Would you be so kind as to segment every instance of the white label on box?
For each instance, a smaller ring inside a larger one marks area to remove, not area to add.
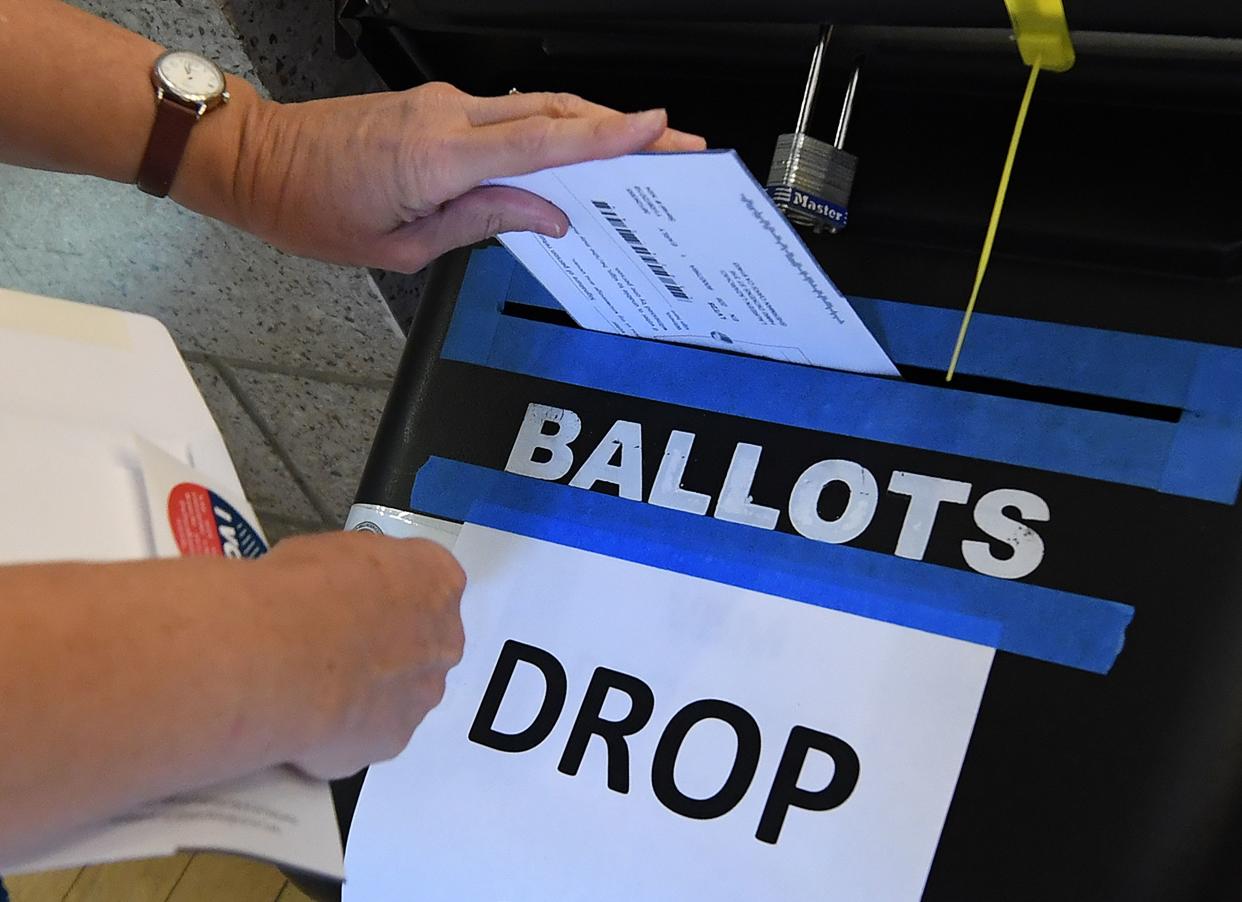
[[[470,579],[463,607],[467,639],[465,658],[449,677],[446,695],[397,760],[371,768],[348,842],[346,900],[466,899],[487,900],[916,900],[922,893],[994,655],[989,648],[469,524],[454,548]]]

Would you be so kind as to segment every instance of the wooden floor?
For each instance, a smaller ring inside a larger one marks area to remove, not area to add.
[[[147,861],[130,862],[7,878],[6,882],[14,902],[173,902],[308,902],[307,898],[274,867],[246,859],[219,854],[194,853]]]

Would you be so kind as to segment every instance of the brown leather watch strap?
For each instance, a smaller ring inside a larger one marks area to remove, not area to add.
[[[156,116],[137,178],[137,185],[144,192],[159,197],[164,197],[169,193],[187,144],[191,129],[199,118],[197,110],[164,96],[157,105]]]

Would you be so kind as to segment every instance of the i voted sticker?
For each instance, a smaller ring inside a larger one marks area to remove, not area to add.
[[[167,506],[169,525],[178,548],[183,556],[208,556],[238,558],[254,558],[267,553],[268,546],[255,527],[231,504],[219,495],[202,485],[183,481],[174,486],[169,493]]]

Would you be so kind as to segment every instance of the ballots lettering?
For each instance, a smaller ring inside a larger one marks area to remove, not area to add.
[[[757,720],[741,706],[721,699],[699,699],[682,706],[663,728],[650,763],[646,769],[653,794],[667,810],[687,818],[701,820],[719,818],[735,808],[750,790],[758,772],[762,739]],[[561,717],[568,693],[567,670],[551,652],[510,638],[504,643],[468,734],[470,741],[501,752],[522,753],[538,747],[550,736]],[[851,797],[860,775],[860,762],[852,746],[836,736],[796,724],[790,730],[774,773],[771,777],[754,837],[763,843],[776,844],[791,808],[818,813],[839,807]],[[600,666],[592,674],[556,770],[570,777],[577,775],[592,738],[602,739],[607,756],[606,781],[610,791],[628,795],[640,762],[631,762],[627,738],[648,727],[656,705],[651,686],[639,677]],[[705,721],[723,722],[735,735],[731,765],[719,788],[706,797],[689,796],[679,787],[675,776],[677,759],[690,732]],[[528,724],[514,732],[498,730],[495,723],[505,696],[519,665],[538,670],[545,686],[540,706]],[[800,785],[805,762],[812,755],[826,756],[832,763],[832,774],[824,786],[810,788]],[[628,697],[628,712],[617,720],[602,716],[606,701],[613,692]]]
[[[582,429],[582,419],[572,410],[532,402],[527,408],[505,466],[506,472],[554,482],[568,476],[570,486],[589,490],[600,484],[614,486],[619,497],[703,516],[711,509],[713,518],[762,529],[775,530],[782,510],[753,502],[751,491],[763,454],[763,446],[737,441],[725,477],[714,495],[684,488],[684,479],[696,434],[674,429],[664,439],[664,450],[650,488],[645,490],[642,455],[643,431],[640,423],[618,419],[591,450],[573,446]],[[968,482],[901,470],[891,471],[883,494],[875,474],[860,462],[838,459],[816,461],[798,476],[787,500],[786,511],[795,531],[807,539],[834,544],[848,543],[865,533],[882,501],[890,497],[907,498],[905,515],[892,554],[914,560],[923,560],[942,506],[970,504],[973,486]],[[1030,524],[1050,521],[1050,510],[1044,499],[1029,491],[1009,487],[989,490],[973,501],[973,522],[984,534],[1008,550],[994,550],[992,542],[966,538],[959,543],[962,557],[972,571],[1009,580],[1027,577],[1042,563],[1045,551],[1043,539]],[[842,510],[830,519],[821,514],[819,503],[825,491],[838,485],[844,487],[848,498]]]

